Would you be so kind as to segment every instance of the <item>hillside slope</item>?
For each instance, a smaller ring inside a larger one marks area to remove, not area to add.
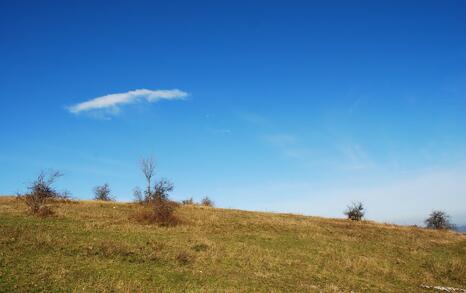
[[[137,224],[130,216],[142,207],[132,204],[83,201],[55,206],[55,217],[41,219],[26,214],[24,206],[13,198],[0,197],[0,291],[136,291],[165,292],[169,291],[192,292],[334,292],[424,292],[429,290],[420,288],[420,284],[466,287],[466,236],[455,233],[379,224],[369,222],[355,223],[350,221],[283,214],[262,213],[191,206],[182,206],[177,212],[184,222],[181,226],[166,228]]]

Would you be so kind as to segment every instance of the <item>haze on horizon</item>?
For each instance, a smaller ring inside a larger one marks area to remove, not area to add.
[[[119,201],[130,201],[134,187],[144,183],[137,164],[141,157],[153,155],[157,161],[157,176],[170,178],[175,184],[173,199],[211,197],[219,207],[295,213],[331,217],[343,217],[342,212],[351,201],[361,201],[367,206],[367,219],[404,224],[420,224],[434,208],[446,211],[457,225],[466,225],[466,1],[334,1],[318,3],[309,1],[140,1],[121,3],[110,2],[2,1],[0,8],[0,194],[13,194],[23,189],[41,169],[58,169],[66,174],[57,184],[77,198],[91,199],[93,186],[108,182]]]

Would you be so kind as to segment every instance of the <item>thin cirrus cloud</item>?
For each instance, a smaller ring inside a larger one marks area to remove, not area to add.
[[[106,110],[110,113],[115,114],[119,112],[120,106],[146,101],[152,103],[162,100],[181,100],[187,97],[188,93],[178,89],[166,90],[158,90],[139,89],[126,92],[111,94],[94,98],[90,100],[67,107],[68,111],[74,114],[97,110]]]

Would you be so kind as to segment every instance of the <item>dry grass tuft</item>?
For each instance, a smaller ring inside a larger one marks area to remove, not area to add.
[[[192,260],[192,259],[189,254],[188,254],[185,252],[181,252],[177,254],[176,259],[181,265],[185,265],[189,264]]]
[[[194,245],[193,244],[192,248],[194,251],[199,252],[208,250],[209,246],[206,244],[202,243],[199,243]]]

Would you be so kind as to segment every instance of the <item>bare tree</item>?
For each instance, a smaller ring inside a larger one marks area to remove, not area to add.
[[[105,184],[100,186],[96,186],[94,189],[95,196],[94,199],[96,200],[107,201],[111,201],[115,200],[110,196],[111,191],[109,186],[106,182]]]
[[[32,182],[28,188],[29,192],[24,194],[18,194],[18,198],[22,199],[29,208],[32,213],[37,214],[41,216],[46,216],[52,214],[52,211],[46,207],[46,204],[51,201],[59,199],[67,199],[69,195],[65,192],[60,192],[55,189],[53,185],[56,180],[63,175],[63,174],[58,171],[51,171],[49,172],[41,171],[36,180]]]
[[[146,193],[146,197],[151,195],[151,180],[152,178],[155,174],[155,161],[152,157],[142,158],[140,164],[141,166],[141,170],[143,173],[147,181],[147,188],[145,192]]]
[[[159,180],[152,180],[155,173],[155,163],[152,157],[141,159],[141,169],[147,181],[147,188],[144,192],[144,196],[139,188],[134,188],[134,193],[135,201],[152,207],[151,211],[141,211],[135,215],[136,219],[143,222],[156,223],[160,225],[175,225],[179,222],[177,217],[173,214],[178,205],[176,202],[169,200],[169,193],[174,190],[174,185],[166,179],[162,178]],[[153,189],[151,189],[151,184],[154,181]]]
[[[455,227],[450,221],[450,216],[446,213],[442,211],[436,210],[435,209],[425,221],[427,228],[436,229],[454,229]]]
[[[348,219],[356,221],[360,221],[364,217],[365,211],[363,204],[360,202],[353,202],[352,204],[348,206],[346,212],[345,210],[344,214],[347,215]]]

